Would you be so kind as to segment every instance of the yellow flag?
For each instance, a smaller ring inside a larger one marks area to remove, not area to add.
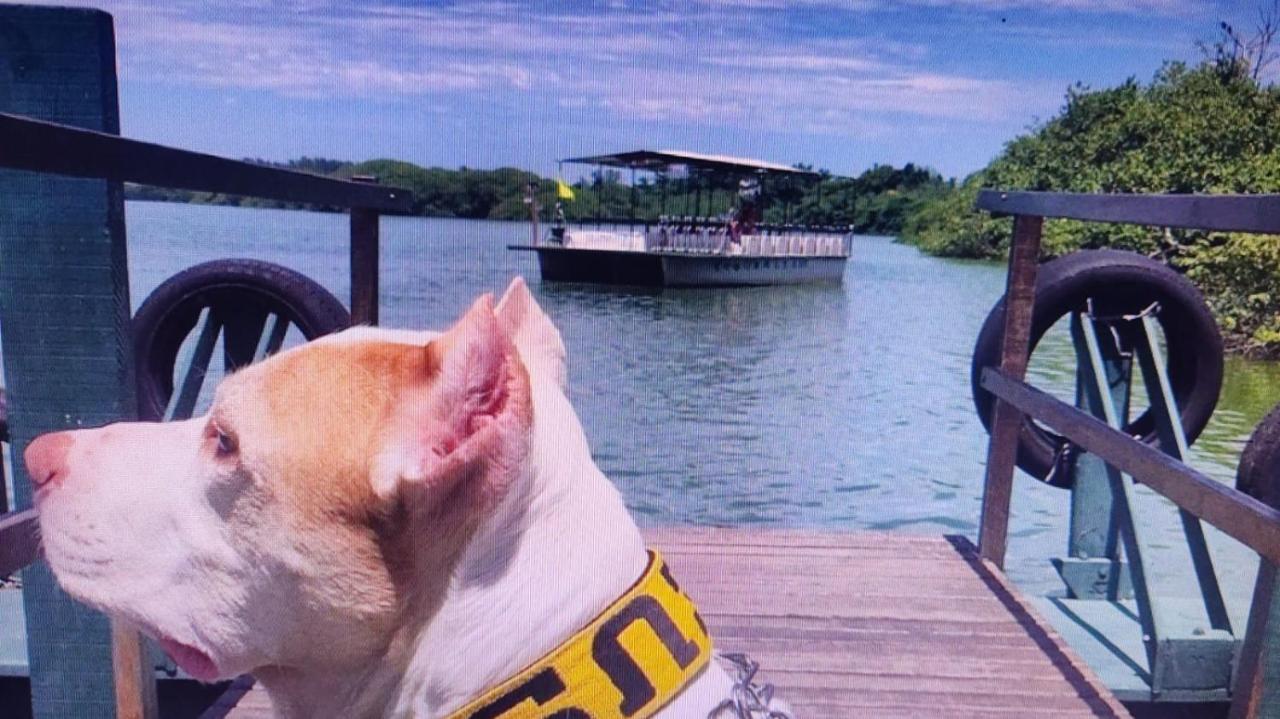
[[[556,180],[557,188],[557,198],[565,200],[573,200],[575,197],[573,189],[562,180],[558,179]]]

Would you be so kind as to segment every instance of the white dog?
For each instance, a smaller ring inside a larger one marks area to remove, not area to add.
[[[710,642],[693,607],[649,554],[617,491],[592,462],[584,434],[565,394],[565,350],[559,334],[518,278],[495,308],[486,295],[444,334],[356,328],[280,354],[225,379],[207,416],[165,424],[127,423],[39,437],[24,455],[37,495],[46,558],[65,591],[101,611],[143,627],[191,676],[207,681],[253,672],[282,716],[555,717],[562,719],[611,716],[705,717],[730,694],[732,680],[708,655]]]

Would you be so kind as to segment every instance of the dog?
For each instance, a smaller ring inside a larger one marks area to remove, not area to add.
[[[613,686],[589,688],[587,702],[634,704],[653,672],[635,665],[639,654],[658,655],[667,675],[681,670],[677,655],[708,654],[710,642],[690,622],[608,614],[656,565],[616,489],[593,463],[582,427],[567,398],[566,352],[560,334],[518,277],[497,304],[486,294],[444,333],[356,327],[280,353],[224,378],[205,417],[166,423],[127,423],[42,435],[25,450],[47,560],[62,588],[77,599],[152,636],[188,675],[208,683],[252,672],[282,717],[553,717],[632,716],[567,705],[555,712],[556,682],[526,672],[592,625],[651,625],[610,639],[616,666],[605,668]],[[706,717],[730,695],[734,682],[715,660],[694,665],[669,698],[658,697],[634,716]],[[673,603],[684,595],[664,568],[654,587],[669,586]]]

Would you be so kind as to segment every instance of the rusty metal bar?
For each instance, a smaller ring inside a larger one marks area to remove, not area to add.
[[[997,398],[994,409],[987,460],[979,534],[979,552],[983,558],[1002,568],[1006,551],[1009,514],[1019,432],[1023,422],[1023,414],[1016,408]],[[1018,216],[1015,221],[1004,303],[1004,327],[1002,339],[1001,370],[1020,381],[1025,375],[1028,360],[1031,322],[1034,305],[1034,291],[1043,220],[1036,216]]]
[[[378,304],[379,290],[379,215],[375,210],[364,208],[353,208],[350,213],[350,250],[351,316],[353,324],[377,325],[379,320]]]
[[[997,369],[988,368],[983,371],[981,385],[1000,399],[1161,494],[1179,507],[1208,522],[1273,562],[1280,562],[1280,511],[1250,496],[1219,483],[1153,447],[1145,444],[1085,413]]]
[[[998,214],[1022,215],[1165,227],[1275,234],[1280,234],[1280,194],[1228,195],[1091,194],[1052,192],[1026,192],[983,190],[979,194],[974,207]]]
[[[0,387],[0,442],[9,443],[7,409],[7,397],[4,388]],[[6,475],[2,461],[0,461],[0,515],[9,512],[11,508],[6,483]]]
[[[408,190],[335,179],[312,174],[270,167],[123,138],[116,135],[0,112],[0,167],[82,177],[92,177],[164,187],[267,198],[283,201],[406,212],[412,208],[412,194]]]
[[[39,538],[36,510],[28,509],[0,516],[0,577],[6,576],[34,562],[39,556]]]
[[[1274,597],[1277,580],[1277,565],[1264,559],[1259,566],[1246,632],[1241,646],[1232,694],[1232,700],[1229,715],[1230,719],[1250,719],[1257,716],[1262,703],[1264,654],[1267,649],[1265,640],[1268,630],[1275,633],[1276,627],[1272,626],[1271,611],[1275,608]]]

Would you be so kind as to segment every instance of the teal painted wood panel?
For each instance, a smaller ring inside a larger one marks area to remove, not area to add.
[[[136,415],[131,349],[128,339],[129,304],[122,189],[118,183],[0,170],[0,322],[13,449],[17,457],[34,436],[50,430],[102,424]],[[114,37],[111,16],[96,10],[0,5],[0,110],[111,133],[119,133]],[[60,591],[45,564],[38,563],[24,572],[24,598],[34,714],[41,718],[108,717],[115,714],[109,625],[105,617],[77,604]],[[19,508],[31,505],[31,488],[20,461],[15,463],[16,503]]]

